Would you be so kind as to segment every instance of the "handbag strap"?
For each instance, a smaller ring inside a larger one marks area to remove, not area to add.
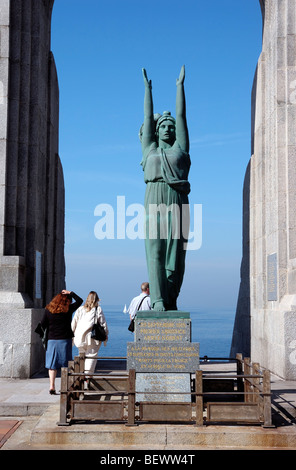
[[[94,326],[97,322],[98,324],[98,322],[97,307],[95,307],[94,322]]]
[[[149,296],[147,295],[145,296],[141,299],[141,300],[137,309],[137,311],[139,311],[142,304],[145,298]]]

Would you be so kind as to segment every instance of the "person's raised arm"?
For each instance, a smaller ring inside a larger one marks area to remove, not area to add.
[[[148,80],[146,69],[142,69],[143,76],[145,88],[144,103],[144,120],[142,138],[142,147],[143,151],[155,141],[154,117],[153,112],[152,86],[151,81],[152,80]]]
[[[188,153],[189,151],[189,138],[187,125],[186,112],[186,104],[184,87],[185,73],[185,66],[182,66],[179,77],[176,82],[177,89],[176,104],[176,139],[182,149],[183,150]]]
[[[69,295],[74,299],[74,303],[70,304],[69,308],[69,312],[73,312],[72,313],[82,305],[83,301],[83,299],[81,298],[76,294],[72,291],[64,290],[63,289],[62,294]]]

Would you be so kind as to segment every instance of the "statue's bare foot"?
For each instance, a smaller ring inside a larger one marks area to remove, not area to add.
[[[166,310],[162,301],[157,301],[154,306],[153,309],[153,310],[160,311],[164,311]]]

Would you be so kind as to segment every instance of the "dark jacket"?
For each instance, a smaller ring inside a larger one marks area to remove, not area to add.
[[[45,309],[43,317],[41,321],[41,327],[45,330],[47,327],[48,331],[48,340],[68,339],[74,337],[71,327],[72,316],[75,310],[80,307],[83,301],[80,297],[73,292],[70,293],[71,297],[76,301],[70,304],[68,312],[62,313],[52,313]]]

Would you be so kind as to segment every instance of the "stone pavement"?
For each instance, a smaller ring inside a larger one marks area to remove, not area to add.
[[[141,423],[135,427],[128,427],[123,424],[111,423],[102,424],[94,423],[78,423],[65,427],[55,425],[59,419],[59,395],[53,396],[49,394],[49,381],[46,373],[42,373],[37,376],[27,380],[15,379],[0,379],[0,418],[3,429],[10,420],[13,429],[8,437],[1,446],[1,425],[0,429],[0,450],[112,450],[182,450],[296,450],[296,382],[285,381],[273,376],[271,381],[272,397],[273,428],[264,428],[260,426],[234,425],[210,425],[196,428],[193,424],[149,424]],[[60,378],[56,379],[57,392],[60,388]]]

